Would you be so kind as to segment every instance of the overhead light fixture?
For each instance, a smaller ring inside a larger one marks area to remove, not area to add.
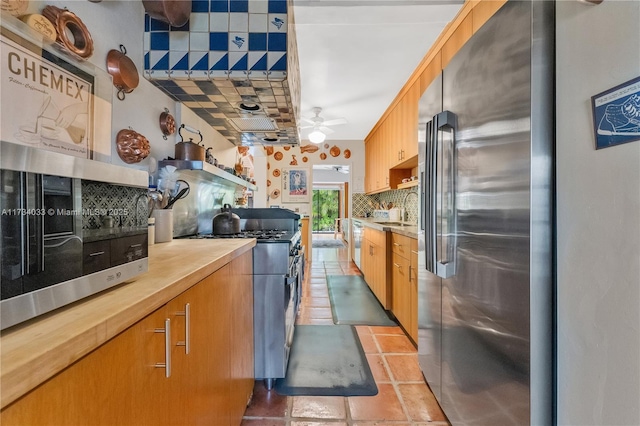
[[[313,143],[319,144],[325,141],[326,135],[322,132],[321,131],[316,129],[311,132],[308,136],[309,140]]]

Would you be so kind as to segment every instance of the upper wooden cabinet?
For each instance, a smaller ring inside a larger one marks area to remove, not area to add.
[[[365,139],[365,193],[374,193],[397,188],[402,179],[411,176],[410,169],[417,166],[418,158],[417,144],[418,118],[418,102],[423,92],[459,50],[484,23],[504,4],[507,0],[467,0],[451,24],[446,27],[385,113]]]

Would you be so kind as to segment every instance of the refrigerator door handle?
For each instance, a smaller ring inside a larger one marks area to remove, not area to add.
[[[456,140],[457,116],[450,111],[443,111],[434,117],[434,126],[435,165],[434,169],[435,181],[435,196],[440,198],[435,201],[434,214],[435,223],[434,254],[436,273],[440,278],[449,278],[456,274],[457,219],[456,208]],[[446,131],[450,131],[450,138],[443,138],[439,137]]]
[[[427,270],[435,274],[436,272],[435,262],[436,242],[436,187],[437,183],[436,168],[437,147],[436,140],[437,136],[436,127],[437,126],[436,117],[433,117],[432,121],[428,122],[426,126],[426,135],[425,168],[423,180],[423,199],[424,201],[423,212],[425,243],[425,266]]]

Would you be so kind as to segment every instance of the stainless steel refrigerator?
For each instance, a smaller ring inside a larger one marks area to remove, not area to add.
[[[420,203],[418,296],[419,322],[418,352],[423,374],[452,425],[550,425],[553,421],[553,278],[554,62],[554,5],[546,1],[509,1],[462,47],[419,100],[419,145]]]

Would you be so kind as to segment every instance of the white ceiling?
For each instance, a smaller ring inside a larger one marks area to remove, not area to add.
[[[363,140],[390,104],[446,25],[455,15],[462,6],[463,1],[413,0],[294,0],[294,11],[301,75],[301,116],[308,118],[313,117],[312,108],[320,106],[323,110],[321,116],[326,120],[346,118],[349,123],[332,127],[335,132],[327,136],[327,140]],[[301,140],[307,140],[310,130],[301,130]]]

